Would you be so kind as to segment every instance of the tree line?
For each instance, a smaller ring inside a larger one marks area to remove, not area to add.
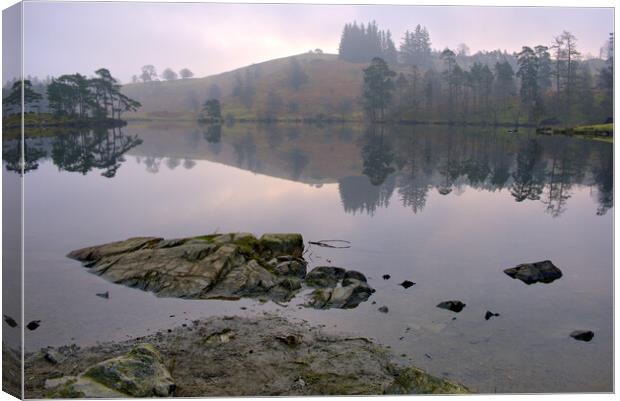
[[[144,65],[141,69],[140,74],[134,74],[132,77],[132,83],[145,82],[150,82],[162,80],[169,81],[173,81],[179,79],[179,76],[182,79],[188,79],[193,77],[194,73],[187,68],[182,68],[177,74],[173,69],[169,68],[165,68],[161,75],[158,75],[155,65]]]
[[[12,86],[9,94],[3,99],[9,113],[21,113],[22,90],[23,86],[25,112],[37,112],[48,111],[57,116],[67,117],[76,120],[96,120],[113,119],[120,120],[123,112],[135,111],[141,106],[140,102],[132,99],[120,92],[121,86],[117,79],[113,77],[108,69],[102,67],[95,72],[95,76],[89,77],[78,73],[72,74],[65,74],[49,80],[38,88],[42,93],[36,92],[30,79],[16,81]],[[45,110],[40,106],[45,100]]]
[[[430,67],[424,68],[415,63],[426,65],[423,61],[430,54],[428,48],[420,43],[429,43],[424,28],[418,27],[416,31],[405,35],[406,48],[413,49],[407,53],[408,63],[412,63],[408,73],[402,72],[397,74],[384,58],[374,57],[364,72],[362,102],[367,116],[372,121],[403,120],[435,120],[459,122],[487,122],[542,123],[549,124],[602,123],[611,119],[613,98],[613,33],[607,41],[607,59],[604,66],[595,75],[587,62],[581,59],[575,36],[566,30],[556,37],[550,46],[540,45],[534,47],[524,46],[516,55],[516,69],[507,58],[491,65],[476,61],[467,68],[462,68],[458,53],[446,47],[440,54],[441,68]]]

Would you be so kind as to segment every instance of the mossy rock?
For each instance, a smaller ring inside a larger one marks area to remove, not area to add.
[[[158,351],[150,344],[138,344],[131,351],[124,355],[106,360],[92,366],[79,376],[48,380],[46,385],[53,388],[48,393],[49,398],[112,398],[139,397],[160,397],[172,395],[176,387],[168,370],[165,366],[162,358]]]
[[[468,394],[472,392],[463,385],[433,376],[414,366],[410,366],[398,372],[395,379],[394,383],[385,390],[385,394]]]

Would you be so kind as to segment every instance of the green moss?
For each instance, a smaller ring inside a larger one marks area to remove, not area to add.
[[[385,392],[389,394],[465,394],[470,393],[470,390],[459,384],[433,376],[411,365],[397,373],[394,384]]]
[[[356,375],[340,375],[332,373],[325,373],[308,370],[302,375],[302,379],[312,388],[312,394],[325,395],[376,395],[382,391],[377,386],[365,382],[361,382]]]
[[[219,234],[208,234],[210,235],[205,235],[193,237],[190,239],[195,239],[207,241],[207,242],[212,243],[215,241],[213,240],[221,235]]]
[[[58,388],[50,390],[45,394],[46,398],[61,398],[65,399],[70,398],[85,398],[85,393],[75,390],[73,386],[77,381],[76,379],[69,380]]]

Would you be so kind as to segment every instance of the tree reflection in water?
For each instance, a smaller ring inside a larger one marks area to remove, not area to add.
[[[141,144],[142,140],[135,136],[123,134],[121,127],[111,129],[97,129],[72,132],[60,132],[52,137],[26,138],[24,143],[25,165],[24,172],[29,172],[38,168],[38,161],[45,158],[50,157],[55,165],[62,171],[77,172],[84,175],[95,169],[103,170],[100,175],[109,178],[113,178],[124,160],[124,154],[130,149]],[[3,145],[3,158],[6,170],[20,172],[19,164],[21,139],[10,141],[6,141]]]

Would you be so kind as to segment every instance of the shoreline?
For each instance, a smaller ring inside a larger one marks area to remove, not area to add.
[[[268,312],[259,317],[222,316],[199,320],[150,335],[119,342],[112,342],[84,348],[73,345],[54,348],[48,347],[25,355],[25,387],[28,398],[51,398],[77,394],[70,383],[91,367],[114,358],[122,357],[140,344],[150,344],[161,356],[161,360],[175,384],[171,396],[180,397],[306,395],[372,395],[395,394],[449,394],[470,393],[469,389],[459,384],[432,376],[413,366],[398,366],[393,361],[393,356],[387,348],[367,338],[347,336],[343,333],[325,332],[321,327],[311,326],[307,321],[295,322]],[[119,396],[141,396],[141,394],[124,391]]]

